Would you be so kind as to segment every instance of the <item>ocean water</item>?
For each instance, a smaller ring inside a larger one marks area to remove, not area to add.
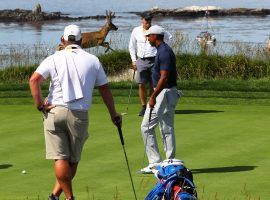
[[[143,11],[148,10],[155,6],[162,8],[177,8],[196,5],[197,6],[217,6],[225,8],[234,8],[238,7],[253,8],[270,8],[270,1],[256,0],[226,0],[222,1],[216,0],[207,1],[195,0],[185,0],[181,1],[173,0],[149,0],[145,1],[131,0],[128,1],[124,0],[82,0],[78,1],[68,0],[56,0],[52,1],[42,0],[30,0],[24,1],[18,0],[6,1],[0,0],[0,9],[13,9],[17,8],[26,9],[33,9],[37,3],[41,4],[42,10],[47,12],[58,11],[75,16],[104,15],[106,10],[113,10],[119,18],[114,19],[114,23],[119,27],[118,33],[122,35],[128,35],[133,27],[140,24],[140,18],[133,14],[127,13],[134,11]],[[63,29],[68,23],[72,23],[80,25],[83,31],[89,31],[98,30],[105,22],[105,20],[86,20],[70,22],[64,21],[46,22],[42,24],[38,25],[23,23],[24,24],[12,23],[0,23],[0,44],[12,44],[24,43],[28,44],[43,43],[58,43],[62,33]],[[245,42],[264,43],[270,34],[270,16],[264,17],[258,17],[252,16],[248,17],[244,16],[242,17],[236,17],[210,18],[209,21],[212,30],[220,41],[232,41],[237,40]],[[187,19],[185,20],[169,18],[163,18],[152,22],[164,26],[170,30],[175,30],[180,31],[184,34],[190,35],[191,38],[195,37],[198,33],[206,28],[206,22],[205,18]]]
[[[114,11],[117,17],[113,19],[113,23],[119,27],[118,31],[109,33],[106,40],[110,42],[113,48],[127,48],[127,46],[132,29],[136,26],[140,25],[140,17],[129,13],[135,11],[144,11],[155,7],[171,9],[177,8],[181,8],[189,6],[218,6],[224,8],[270,8],[270,1],[260,0],[226,0],[222,1],[218,0],[210,0],[206,1],[196,0],[149,0],[145,1],[131,0],[82,0],[78,1],[70,0],[56,0],[52,1],[42,0],[26,0],[28,1],[16,0],[8,1],[0,0],[0,10],[5,9],[13,9],[17,8],[26,9],[33,9],[37,3],[40,3],[43,11],[50,12],[57,11],[74,16],[84,16],[105,15],[106,10],[110,10]],[[29,23],[0,23],[0,52],[12,45],[32,45],[40,44],[52,46],[59,44],[64,27],[69,24],[76,24],[80,26],[83,32],[99,30],[105,23],[105,20],[99,20],[90,19],[78,21],[55,21],[45,22],[38,25]],[[219,43],[228,43],[239,42],[265,45],[270,34],[270,15],[264,17],[250,16],[246,16],[209,18],[208,23],[210,29],[215,35]],[[202,31],[206,30],[207,24],[206,17],[190,19],[164,18],[153,19],[153,24],[157,24],[163,26],[171,32],[179,32],[191,41],[194,41],[197,35]]]

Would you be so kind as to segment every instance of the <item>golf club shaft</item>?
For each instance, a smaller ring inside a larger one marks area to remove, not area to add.
[[[153,108],[150,108],[150,110],[148,122],[148,126],[146,139],[145,143],[144,154],[142,164],[142,169],[144,166],[144,164],[146,153],[147,142],[149,134],[150,125],[152,112],[153,110]]]
[[[119,124],[118,127],[117,125],[119,135],[121,142],[122,145],[124,145],[124,141],[121,127]]]
[[[131,83],[131,87],[130,88],[128,100],[126,110],[126,114],[128,112],[128,108],[130,101],[131,94],[132,92],[133,84],[135,76],[135,69],[133,72],[133,75]]]
[[[124,141],[121,127],[119,124],[118,127],[117,125],[119,135],[121,142],[124,153],[127,166],[129,174],[129,175],[131,182],[134,195],[135,199],[136,200],[137,200],[137,198],[134,185],[133,180],[132,178],[130,169],[128,160],[124,145]]]

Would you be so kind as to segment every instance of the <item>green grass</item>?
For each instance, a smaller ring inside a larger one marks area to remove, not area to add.
[[[269,98],[261,99],[241,97],[236,98],[228,97],[192,97],[190,90],[190,96],[185,96],[178,105],[176,111],[175,125],[177,141],[177,157],[184,160],[188,168],[193,170],[199,196],[201,200],[251,200],[256,199],[265,200],[269,199],[270,193],[268,189],[270,185],[269,181],[270,173],[269,147],[270,137],[269,133],[270,107]],[[33,108],[29,97],[22,98],[2,98],[0,102],[0,131],[1,135],[0,148],[0,200],[21,200],[25,199],[32,200],[45,200],[50,192],[54,183],[53,162],[45,160],[43,128],[42,127],[42,116]],[[90,124],[89,129],[90,137],[86,143],[77,175],[74,181],[74,189],[77,199],[86,200],[99,200],[110,199],[125,200],[134,199],[123,153],[117,130],[112,124],[103,104],[94,104],[90,114]],[[130,104],[128,114],[123,117],[123,132],[125,140],[125,146],[129,160],[138,198],[142,200],[157,181],[153,175],[139,175],[135,173],[141,166],[144,149],[140,131],[141,118],[136,115],[139,109],[139,104]],[[126,108],[125,102],[116,105],[119,112],[124,112]],[[125,98],[120,96],[116,98],[116,103],[121,103]],[[100,103],[100,98],[95,97],[95,102]],[[28,172],[24,175],[20,172],[25,169]],[[134,97],[131,102],[135,103],[138,99]],[[18,105],[9,105],[15,102]]]

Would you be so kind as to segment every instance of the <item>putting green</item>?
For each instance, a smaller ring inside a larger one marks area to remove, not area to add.
[[[200,200],[217,199],[225,200],[234,199],[240,200],[253,199],[268,200],[270,196],[270,184],[269,180],[270,174],[270,167],[269,150],[270,136],[269,132],[270,126],[270,107],[257,104],[231,105],[222,105],[202,103],[184,101],[178,104],[175,117],[175,126],[177,141],[177,158],[184,160],[186,164],[193,172]],[[45,200],[51,191],[54,183],[53,162],[45,160],[43,128],[42,123],[42,116],[30,105],[0,105],[0,132],[1,136],[0,145],[0,200],[20,200],[24,199]],[[112,124],[109,116],[104,105],[100,104],[94,104],[90,114],[89,132],[90,136],[85,146],[81,162],[78,169],[78,173],[74,181],[74,192],[78,200],[102,200],[106,199],[125,200],[130,200],[134,199],[127,168],[117,130]],[[141,168],[143,153],[144,149],[140,131],[141,118],[137,116],[139,106],[131,103],[127,115],[123,116],[123,131],[126,149],[134,181],[138,199],[144,199],[149,190],[154,186],[156,179],[151,175],[139,175],[135,172]],[[120,113],[125,111],[126,105],[118,104],[117,107]],[[22,174],[22,170],[26,170],[26,174]]]

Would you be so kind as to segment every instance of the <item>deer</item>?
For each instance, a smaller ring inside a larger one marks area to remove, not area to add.
[[[105,50],[105,54],[109,49],[112,50],[113,50],[109,45],[109,43],[104,41],[106,40],[105,39],[110,30],[114,30],[115,32],[119,28],[112,23],[112,19],[115,15],[115,13],[110,11],[111,10],[107,11],[106,9],[106,17],[107,21],[105,25],[98,31],[92,32],[88,32],[82,33],[82,42],[81,44],[82,48],[88,48],[96,46],[102,46],[108,48]]]
[[[109,50],[113,50],[109,45],[109,43],[104,41],[109,31],[114,30],[115,32],[119,28],[112,23],[112,19],[115,15],[115,12],[110,11],[106,10],[106,18],[107,22],[105,24],[99,31],[91,32],[86,32],[82,33],[82,38],[81,47],[84,48],[89,48],[97,46],[101,46],[106,47],[105,53]],[[57,48],[57,50],[61,50],[63,49],[63,45],[61,44],[59,44]]]

